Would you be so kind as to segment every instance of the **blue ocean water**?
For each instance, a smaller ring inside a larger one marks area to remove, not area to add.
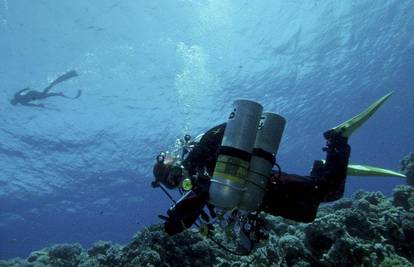
[[[373,101],[393,90],[393,97],[350,140],[352,148],[351,162],[399,169],[399,161],[414,148],[414,0],[283,1],[177,0],[173,1],[99,0],[88,1],[22,0],[0,0],[0,258],[27,257],[30,252],[55,243],[80,243],[87,247],[99,239],[127,243],[136,231],[149,224],[158,222],[157,215],[164,213],[171,203],[161,191],[150,187],[154,157],[161,151],[172,147],[176,139],[187,133],[194,135],[226,120],[232,101],[239,98],[248,98],[262,103],[266,110],[277,112],[287,118],[287,126],[277,159],[285,172],[308,174],[314,159],[324,158],[322,132],[359,113]],[[47,108],[12,106],[9,102],[15,92],[26,87],[40,90],[68,70],[76,70],[79,76],[56,86],[54,90],[73,95],[79,89],[84,92],[79,99],[49,98],[42,102]],[[346,195],[361,189],[391,194],[394,185],[406,183],[398,178],[348,178]]]

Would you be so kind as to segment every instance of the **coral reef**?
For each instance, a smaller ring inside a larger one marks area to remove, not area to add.
[[[306,224],[293,222],[279,217],[266,216],[269,239],[260,243],[249,256],[236,256],[228,253],[203,236],[194,228],[170,238],[165,234],[161,225],[152,225],[137,233],[132,242],[124,246],[100,241],[87,251],[79,245],[62,244],[34,252],[26,259],[15,259],[8,261],[0,261],[0,266],[25,266],[30,267],[53,266],[80,266],[84,267],[107,266],[216,266],[224,267],[253,266],[413,266],[414,258],[414,188],[410,186],[396,186],[392,198],[386,198],[382,193],[358,191],[352,198],[344,198],[330,205],[325,205],[320,208],[317,219],[312,223]]]
[[[401,166],[402,164],[401,170],[407,177],[407,184],[413,186],[414,186],[414,153],[409,153],[401,162]]]

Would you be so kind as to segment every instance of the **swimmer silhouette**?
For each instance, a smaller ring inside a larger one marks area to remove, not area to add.
[[[15,94],[13,98],[10,102],[12,105],[16,105],[19,103],[25,106],[42,107],[45,105],[41,104],[37,104],[31,103],[33,101],[45,99],[49,97],[60,96],[65,98],[74,99],[79,98],[81,94],[81,90],[78,90],[76,97],[69,97],[60,92],[59,93],[49,92],[54,86],[62,82],[77,76],[79,75],[75,72],[77,71],[72,70],[60,76],[42,91],[30,90],[30,88],[26,88],[19,91]]]

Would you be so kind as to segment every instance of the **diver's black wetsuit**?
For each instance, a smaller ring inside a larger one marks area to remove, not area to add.
[[[281,173],[280,177],[275,173],[272,177],[277,179],[269,183],[268,188],[263,200],[261,210],[268,213],[301,222],[310,222],[315,219],[318,207],[321,202],[337,200],[343,195],[350,149],[347,139],[331,131],[324,133],[328,146],[324,149],[327,153],[326,162],[316,161],[310,176],[303,176]],[[218,155],[218,151],[223,137],[226,124],[222,124],[208,130],[183,162],[183,165],[192,176],[198,174],[193,190],[189,192],[166,212],[169,216],[165,223],[165,231],[171,235],[178,233],[191,226],[199,216],[203,214],[203,209],[208,200],[208,193],[210,182],[208,178],[212,176]]]
[[[62,92],[56,93],[52,92],[48,92],[56,85],[71,78],[78,76],[77,71],[70,71],[60,76],[55,80],[51,84],[41,91],[31,90],[27,88],[21,90],[16,93],[13,98],[10,102],[12,105],[16,105],[19,103],[25,106],[42,107],[45,105],[41,104],[36,104],[30,102],[40,100],[50,97],[59,96],[72,99],[78,98],[81,94],[81,90],[79,90],[76,96],[72,98],[65,96]]]

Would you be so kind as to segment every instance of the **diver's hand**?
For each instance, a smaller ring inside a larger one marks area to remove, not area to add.
[[[349,150],[348,139],[348,138],[343,136],[341,132],[332,129],[327,131],[323,134],[325,138],[327,141],[327,147],[324,148],[324,151],[327,151],[331,149],[338,150]]]

